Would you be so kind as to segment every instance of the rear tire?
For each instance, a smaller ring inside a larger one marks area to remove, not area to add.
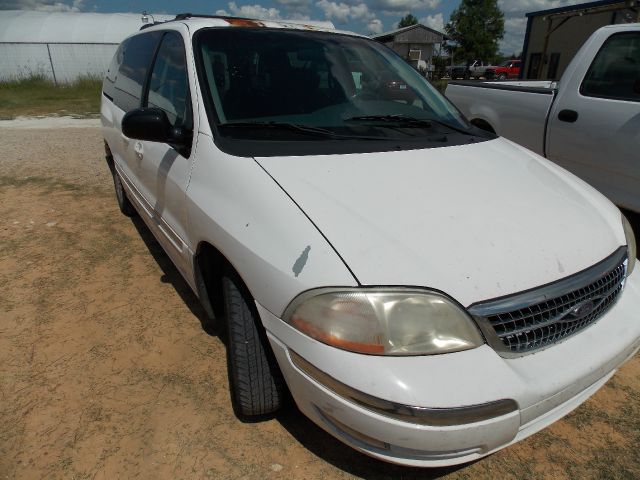
[[[113,168],[112,172],[115,191],[118,204],[120,211],[126,216],[130,217],[135,216],[137,212],[129,200],[127,196],[123,186],[122,181],[118,173]]]
[[[222,281],[227,331],[227,353],[231,395],[235,411],[240,416],[252,416],[269,414],[279,409],[283,402],[284,382],[280,371],[257,313],[253,299],[237,276],[232,274],[223,276]]]

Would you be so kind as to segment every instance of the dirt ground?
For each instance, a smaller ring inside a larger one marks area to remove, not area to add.
[[[256,423],[243,423],[233,414],[229,396],[224,343],[215,335],[200,326],[204,315],[195,297],[144,226],[119,214],[104,159],[101,135],[98,128],[15,129],[0,127],[0,414],[0,479],[89,479],[285,478],[304,479],[331,478],[563,479],[590,478],[640,478],[640,357],[626,364],[606,386],[570,416],[526,440],[478,462],[453,469],[433,470],[402,468],[373,460],[342,445],[310,422],[293,407],[271,419]]]

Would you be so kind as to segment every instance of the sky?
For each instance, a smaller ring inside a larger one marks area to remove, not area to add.
[[[459,4],[460,0],[339,0],[208,0],[184,0],[179,2],[167,0],[0,0],[0,10],[80,11],[109,13],[118,12],[139,13],[144,12],[173,14],[183,12],[238,16],[251,18],[280,19],[331,20],[337,28],[369,35],[385,32],[395,29],[400,18],[408,13],[412,13],[426,26],[443,31],[451,13]],[[505,15],[505,35],[500,45],[501,52],[508,55],[521,52],[526,25],[525,13],[584,2],[579,0],[497,0]]]

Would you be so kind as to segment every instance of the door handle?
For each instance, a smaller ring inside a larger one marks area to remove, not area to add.
[[[143,145],[141,142],[137,141],[134,145],[134,149],[135,153],[139,160],[142,160],[143,156]]]
[[[568,109],[564,109],[559,112],[558,117],[559,120],[565,122],[571,123],[575,122],[578,118],[578,112]]]

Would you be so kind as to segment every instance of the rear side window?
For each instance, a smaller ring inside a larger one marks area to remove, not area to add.
[[[580,89],[581,95],[640,102],[640,33],[636,32],[613,34],[604,44],[596,56],[587,73]]]
[[[124,42],[115,57],[121,56],[120,64],[116,75],[114,87],[110,95],[116,105],[125,112],[132,110],[141,106],[141,97],[146,76],[152,61],[159,40],[162,34],[161,32],[149,32],[132,37]],[[105,93],[109,93],[105,87]]]
[[[191,105],[189,91],[189,85],[184,45],[181,35],[176,32],[167,32],[163,38],[153,68],[149,85],[148,99],[145,105],[162,109],[166,114],[172,126],[191,130],[192,122]]]

